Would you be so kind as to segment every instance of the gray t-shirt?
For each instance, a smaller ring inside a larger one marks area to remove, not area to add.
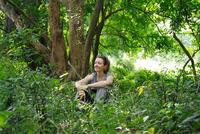
[[[90,84],[98,82],[97,81],[97,73],[95,71],[93,74],[93,79],[88,83]],[[111,75],[110,73],[106,73],[105,75],[104,73],[104,80],[108,79],[106,78]],[[90,88],[93,90],[97,89],[99,88]],[[109,86],[105,86],[107,87],[103,87],[105,88],[109,88]]]

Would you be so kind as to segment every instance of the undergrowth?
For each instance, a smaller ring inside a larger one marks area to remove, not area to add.
[[[47,134],[78,133],[134,133],[147,133],[151,134],[158,133],[196,133],[200,131],[200,97],[197,92],[193,80],[189,74],[185,73],[179,87],[176,86],[176,78],[174,74],[160,74],[144,70],[137,71],[131,70],[127,70],[123,68],[114,68],[113,73],[115,76],[115,82],[112,89],[109,102],[96,104],[87,104],[82,106],[82,109],[77,108],[78,103],[74,98],[75,94],[74,83],[72,82],[54,78],[48,76],[43,73],[43,69],[39,68],[35,71],[27,69],[26,63],[11,60],[7,58],[2,58],[0,62],[0,133],[5,134],[9,133],[22,134],[26,133],[31,134],[43,133]]]

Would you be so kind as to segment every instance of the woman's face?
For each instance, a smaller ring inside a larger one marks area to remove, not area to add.
[[[104,62],[102,58],[99,58],[97,57],[94,64],[94,70],[97,72],[104,72],[105,68]]]

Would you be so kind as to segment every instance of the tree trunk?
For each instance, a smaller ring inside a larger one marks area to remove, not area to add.
[[[93,47],[93,55],[92,64],[94,65],[96,57],[97,57],[99,48],[100,40],[100,34],[97,34],[95,39],[95,43]]]
[[[69,20],[69,33],[68,37],[69,45],[69,61],[68,63],[70,66],[68,78],[72,80],[77,80],[79,75],[83,77],[88,73],[90,59],[91,49],[93,45],[94,41],[94,37],[97,33],[96,40],[96,44],[100,45],[99,44],[99,39],[102,28],[98,34],[98,30],[97,32],[101,9],[103,13],[103,0],[96,0],[96,5],[94,9],[89,27],[86,38],[84,40],[83,10],[84,0],[60,0],[65,4],[67,8]],[[49,11],[50,26],[51,34],[51,43],[48,43],[53,46],[51,46],[52,52],[50,53],[49,49],[43,44],[38,40],[31,42],[35,49],[41,53],[45,58],[47,63],[50,58],[51,63],[55,64],[55,73],[63,73],[66,69],[67,61],[66,57],[66,53],[62,29],[60,28],[59,21],[59,7],[58,3],[61,1],[50,0]],[[0,8],[15,24],[17,29],[27,28],[27,25],[22,21],[22,17],[28,20],[30,16],[26,16],[20,8],[16,7],[12,3],[11,1],[0,0]],[[28,3],[33,1],[27,0],[23,0]],[[19,12],[15,12],[17,8]],[[96,51],[98,50],[98,46],[96,47]],[[32,23],[37,24],[35,22]],[[35,26],[33,25],[31,24],[31,26]]]
[[[71,67],[69,71],[69,76],[68,78],[72,80],[77,80],[78,78],[77,74],[80,74],[78,75],[83,76],[85,71],[84,64],[85,57],[84,56],[84,40],[83,21],[83,7],[84,1],[82,0],[66,0],[68,12],[69,22],[69,35],[68,40],[69,38],[69,44],[70,52],[69,61],[71,65]]]
[[[17,29],[22,28],[23,28],[24,25],[23,24],[21,18],[21,16],[15,12],[14,8],[8,5],[8,3],[3,0],[0,0],[0,8],[14,23],[15,21],[16,28],[19,28]]]
[[[69,78],[72,79],[78,79],[77,74],[81,74],[79,75],[84,76],[88,73],[89,65],[90,58],[91,48],[93,45],[93,40],[96,32],[97,23],[99,19],[99,16],[102,3],[102,0],[97,0],[96,3],[95,10],[93,14],[89,28],[87,35],[86,40],[84,40],[83,21],[83,7],[84,1],[82,0],[67,0],[64,2],[67,6],[69,17],[69,36],[70,56],[70,61],[72,66],[70,70]],[[72,69],[73,66],[74,69]]]
[[[97,26],[99,19],[100,12],[103,6],[103,0],[96,0],[96,4],[94,13],[93,14],[89,28],[88,33],[86,40],[85,53],[85,60],[84,67],[86,71],[85,73],[89,73],[87,72],[89,68],[89,63],[90,59],[91,49],[93,45],[93,40],[95,35],[97,31]]]
[[[94,64],[96,57],[97,57],[100,43],[100,39],[101,33],[105,24],[106,20],[114,14],[118,12],[124,10],[122,9],[118,9],[114,11],[111,11],[109,10],[106,16],[106,12],[108,11],[104,10],[108,8],[105,7],[104,9],[103,4],[100,5],[101,7],[100,6],[101,10],[101,20],[98,24],[96,29],[96,33],[95,44],[93,46],[93,56],[92,63]]]
[[[14,23],[10,18],[6,16],[5,21],[5,32],[8,33],[12,32],[15,28],[15,24]]]
[[[63,33],[60,24],[60,5],[59,1],[55,0],[50,0],[49,7],[49,19],[51,35],[51,47],[52,45],[51,53],[51,57],[50,61],[54,68],[54,70],[53,68],[55,74],[61,74],[65,72],[66,72],[67,62],[66,50],[65,45]]]
[[[92,63],[94,64],[96,58],[98,54],[99,46],[100,42],[100,38],[103,27],[105,23],[105,20],[102,15],[103,20],[102,18],[102,21],[98,24],[97,29],[97,31],[95,41],[95,43],[93,47],[93,56]]]

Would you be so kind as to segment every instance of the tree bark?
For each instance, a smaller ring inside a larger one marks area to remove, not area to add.
[[[101,15],[102,13],[101,17],[102,17],[101,21],[97,26],[96,30],[95,43],[93,46],[93,55],[92,64],[94,65],[95,60],[98,54],[99,46],[100,42],[100,38],[102,30],[106,20],[105,17],[105,12],[103,8],[103,5],[101,5],[101,13],[102,11]]]
[[[97,57],[100,43],[100,39],[101,33],[105,24],[106,20],[114,14],[118,12],[123,10],[122,8],[120,9],[114,10],[116,11],[110,11],[106,16],[106,9],[105,11],[106,7],[104,10],[103,4],[101,4],[101,20],[98,24],[96,30],[95,44],[93,46],[93,56],[92,63],[94,64],[96,57]]]
[[[91,50],[94,43],[94,38],[97,33],[96,40],[96,44],[100,45],[99,42],[100,34],[104,25],[103,24],[101,30],[98,31],[97,32],[101,9],[103,13],[103,4],[104,0],[96,0],[96,4],[91,20],[87,34],[86,38],[84,38],[83,10],[84,2],[83,0],[60,0],[65,4],[67,8],[69,20],[69,33],[68,37],[69,51],[69,61],[67,62],[66,53],[64,42],[63,32],[59,24],[60,23],[59,18],[60,14],[59,13],[59,7],[57,4],[61,1],[50,0],[49,10],[49,14],[51,34],[51,43],[49,43],[52,52],[50,53],[49,49],[43,44],[38,40],[32,42],[32,44],[36,50],[40,52],[45,58],[47,62],[51,61],[55,66],[55,73],[61,74],[63,71],[67,69],[66,62],[70,65],[69,73],[68,78],[72,80],[77,80],[79,75],[83,77],[88,73],[90,58]],[[26,28],[28,27],[22,20],[22,16],[26,19],[30,18],[21,10],[17,7],[10,1],[0,0],[0,9],[13,21],[14,21],[17,29]],[[25,0],[27,3],[32,2],[29,0]],[[98,46],[96,47],[96,51],[98,51]],[[33,25],[30,26],[34,26],[35,22],[33,22]],[[105,16],[108,17],[110,16]]]
[[[68,78],[72,80],[77,80],[78,78],[77,74],[80,74],[78,75],[83,76],[85,71],[87,71],[83,68],[84,66],[84,59],[85,61],[84,52],[84,39],[83,20],[83,7],[84,1],[82,0],[66,0],[68,12],[69,22],[69,35],[68,40],[69,38],[69,47],[70,51],[69,58],[69,63],[72,67],[69,70],[69,74]]]
[[[95,44],[93,46],[93,55],[92,64],[94,65],[96,57],[98,56],[98,53],[100,41],[100,34],[96,34],[95,40]]]
[[[15,24],[14,23],[10,18],[6,16],[5,21],[5,32],[8,33],[12,32],[15,28]]]
[[[98,49],[101,32],[103,28],[106,19],[107,19],[112,15],[117,12],[122,10],[123,9],[119,9],[115,11],[110,11],[108,15],[106,16],[104,11],[103,10],[104,0],[96,0],[96,4],[95,7],[91,20],[85,41],[84,43],[83,24],[83,0],[66,0],[62,2],[67,6],[69,17],[69,36],[70,56],[70,61],[72,65],[75,69],[73,69],[77,71],[71,71],[70,74],[70,78],[77,78],[77,74],[81,74],[79,75],[84,76],[88,73],[90,61],[90,57],[92,46],[93,48],[93,57],[95,58],[98,53]],[[100,19],[100,13],[102,10],[102,16],[101,21],[102,22],[98,23]],[[96,39],[94,42],[94,38],[96,34]]]
[[[21,19],[21,16],[15,12],[14,8],[6,2],[4,1],[6,0],[0,0],[0,8],[14,23],[15,21],[16,28],[19,28],[17,29],[21,28],[25,27],[24,26]]]
[[[94,37],[96,33],[98,21],[99,21],[100,12],[103,6],[103,0],[96,0],[96,4],[94,13],[93,14],[89,28],[88,33],[85,44],[85,60],[84,67],[86,71],[85,73],[88,73],[89,65],[91,50],[92,47],[94,43],[93,42]]]
[[[61,74],[65,72],[67,67],[67,61],[66,50],[65,46],[64,37],[62,29],[60,25],[60,5],[59,1],[55,0],[50,0],[49,7],[49,19],[51,35],[51,47],[52,45],[51,53],[51,57],[50,61],[54,68],[54,70],[53,68],[55,74]]]
[[[69,37],[70,57],[70,61],[71,65],[75,68],[75,71],[71,68],[69,72],[69,78],[72,79],[78,79],[77,73],[78,75],[79,73],[82,77],[84,76],[88,73],[90,57],[91,49],[93,45],[93,40],[96,33],[96,29],[99,18],[101,3],[102,5],[102,0],[97,0],[96,3],[95,10],[91,19],[91,22],[89,26],[89,31],[88,29],[86,40],[84,39],[83,20],[83,7],[84,1],[82,0],[67,0],[64,2],[67,7],[68,11],[69,19]]]

